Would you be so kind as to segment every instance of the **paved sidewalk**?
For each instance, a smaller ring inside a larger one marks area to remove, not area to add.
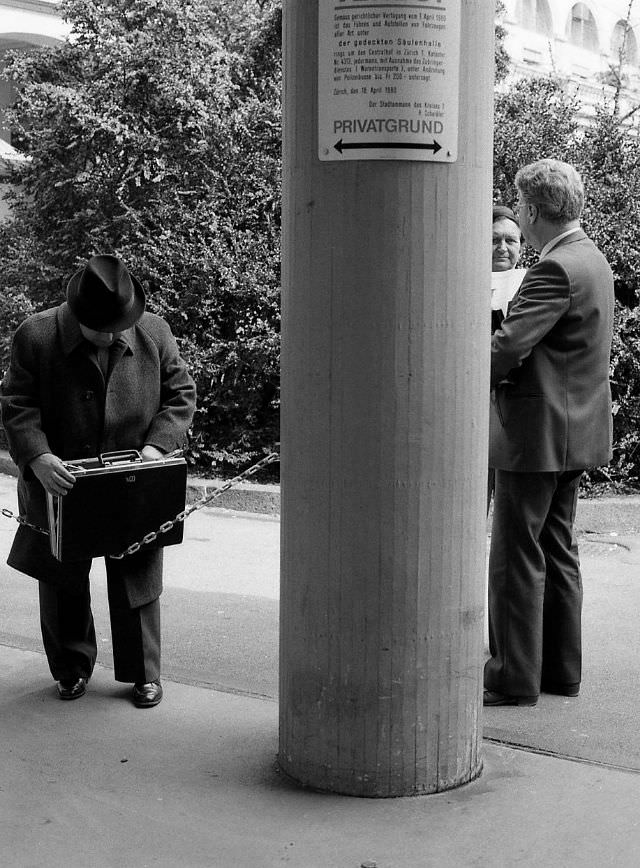
[[[69,703],[57,701],[38,654],[0,647],[0,701],[2,777],[0,784],[0,863],[15,868],[251,868],[289,865],[298,868],[415,868],[540,866],[544,868],[637,867],[640,848],[640,775],[486,744],[483,776],[476,782],[441,795],[406,799],[370,800],[319,794],[296,789],[278,776],[275,765],[277,746],[277,704],[168,682],[164,701],[154,710],[136,711],[125,698],[129,690],[114,684],[110,673],[98,668],[85,698]]]
[[[472,784],[435,796],[385,800],[360,799],[302,791],[281,778],[276,770],[278,704],[273,700],[202,688],[165,678],[165,699],[155,710],[136,710],[129,701],[129,687],[115,684],[112,671],[98,665],[86,696],[74,702],[59,702],[42,654],[0,644],[0,865],[14,868],[272,868],[287,865],[297,868],[462,868],[534,868],[637,868],[640,849],[640,661],[637,620],[640,603],[640,537],[636,531],[640,500],[622,498],[603,511],[601,502],[581,503],[579,515],[585,588],[585,682],[577,699],[543,696],[535,709],[485,709],[484,774]],[[247,602],[271,591],[252,584],[245,590]]]

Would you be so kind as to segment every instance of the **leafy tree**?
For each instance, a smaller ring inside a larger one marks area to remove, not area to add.
[[[616,309],[611,366],[611,377],[614,414],[614,457],[609,467],[591,474],[591,483],[604,482],[636,488],[640,483],[640,322],[638,303],[640,287],[640,142],[621,121],[617,108],[618,102],[615,98],[608,110],[604,105],[597,110],[594,124],[586,130],[575,146],[571,159],[578,167],[585,182],[586,200],[583,221],[586,230],[606,256],[614,272],[616,301]]]
[[[563,80],[556,77],[534,77],[513,82],[507,89],[496,94],[494,114],[494,197],[509,205],[517,199],[514,178],[518,169],[530,162],[547,156],[565,160],[578,134],[576,115],[579,104],[577,98],[568,94]]]
[[[578,99],[570,94],[565,82],[555,76],[515,81],[496,96],[495,119],[494,197],[510,205],[516,198],[514,179],[519,167],[542,157],[554,157],[576,164],[585,184],[586,203],[582,221],[586,230],[606,256],[614,272],[616,299],[615,325],[611,367],[614,405],[614,459],[609,467],[590,473],[585,483],[592,489],[602,485],[635,486],[640,484],[640,319],[638,312],[640,261],[640,138],[630,134],[618,111],[619,100],[614,97],[609,106],[602,105],[596,111],[593,123],[584,130],[577,125]],[[525,250],[523,264],[529,264],[536,259],[533,251]]]
[[[73,26],[73,37],[62,46],[11,56],[6,70],[20,90],[11,119],[17,142],[31,160],[16,173],[13,222],[0,225],[0,266],[4,281],[0,298],[0,368],[6,364],[9,337],[18,322],[31,311],[61,301],[69,274],[92,252],[117,252],[146,285],[150,308],[164,315],[171,323],[198,383],[199,408],[194,427],[191,457],[202,468],[216,461],[218,470],[228,470],[269,448],[278,437],[281,0],[62,0],[62,10]],[[620,119],[618,96],[585,132],[577,125],[578,100],[556,76],[508,82],[501,0],[497,1],[495,58],[496,70],[494,197],[510,205],[515,200],[514,175],[521,165],[547,155],[576,163],[588,189],[584,225],[613,264],[618,302],[612,366],[614,395],[616,456],[609,475],[614,480],[640,480],[640,322],[638,308],[640,168],[638,139],[625,130],[635,110]]]
[[[634,308],[638,303],[640,264],[640,141],[622,126],[618,117],[601,107],[597,111],[594,125],[586,130],[573,149],[572,161],[577,165],[585,181],[586,199],[583,221],[589,233],[603,251],[612,267],[616,283],[616,297],[625,307]]]
[[[506,34],[506,30],[502,23],[502,17],[505,11],[504,3],[500,0],[496,0],[495,39],[494,70],[495,78],[496,83],[503,81],[507,76],[509,69],[509,57],[504,44]]]
[[[191,458],[203,467],[215,461],[223,471],[260,454],[277,440],[279,321],[279,194],[280,148],[279,59],[275,37],[278,11],[274,3],[211,3],[206,0],[62,0],[62,12],[72,26],[71,38],[58,47],[11,55],[6,71],[18,87],[18,98],[10,118],[18,146],[31,158],[15,177],[20,184],[13,196],[14,219],[0,233],[0,262],[7,294],[29,300],[23,311],[60,302],[68,278],[81,261],[98,252],[118,253],[147,287],[149,308],[168,318],[198,384],[199,404],[192,439]],[[222,43],[244,8],[243,52]]]
[[[214,30],[226,48],[243,53],[247,43],[251,43],[266,21],[273,21],[275,17],[281,17],[282,0],[211,0],[210,5]],[[278,45],[280,40],[278,35]]]
[[[612,484],[621,490],[637,490],[640,486],[640,308],[630,309],[617,302],[616,307],[611,362],[611,379],[614,421],[614,459],[607,468],[601,468],[590,474],[590,484],[607,488]]]

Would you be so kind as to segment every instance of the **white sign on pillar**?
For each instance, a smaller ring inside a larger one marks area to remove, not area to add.
[[[319,0],[319,160],[329,161],[374,159],[454,162],[457,158],[458,136],[460,37],[462,0]]]

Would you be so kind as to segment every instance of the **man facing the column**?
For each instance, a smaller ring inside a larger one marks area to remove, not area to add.
[[[609,373],[614,298],[612,272],[604,257],[579,226],[584,197],[582,182],[572,165],[548,158],[524,167],[516,175],[519,223],[524,239],[540,253],[539,261],[529,270],[501,326],[492,336],[490,465],[497,470],[489,570],[489,633],[491,658],[485,664],[484,705],[536,705],[540,691],[570,696],[578,695],[581,678],[581,623],[582,587],[574,522],[580,478],[585,469],[608,462],[611,456],[612,424]]]

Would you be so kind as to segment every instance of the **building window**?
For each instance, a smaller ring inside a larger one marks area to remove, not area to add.
[[[621,20],[616,25],[613,32],[611,44],[611,51],[614,63],[618,63],[620,59],[626,64],[638,65],[638,47],[636,38],[632,29],[628,26],[626,22]]]
[[[519,0],[518,18],[522,26],[527,29],[542,33],[548,36],[552,36],[552,22],[549,7],[547,0]]]
[[[585,3],[577,3],[572,7],[570,22],[570,34],[569,38],[572,43],[588,50],[597,51],[599,47],[599,43],[596,23],[592,13]]]

